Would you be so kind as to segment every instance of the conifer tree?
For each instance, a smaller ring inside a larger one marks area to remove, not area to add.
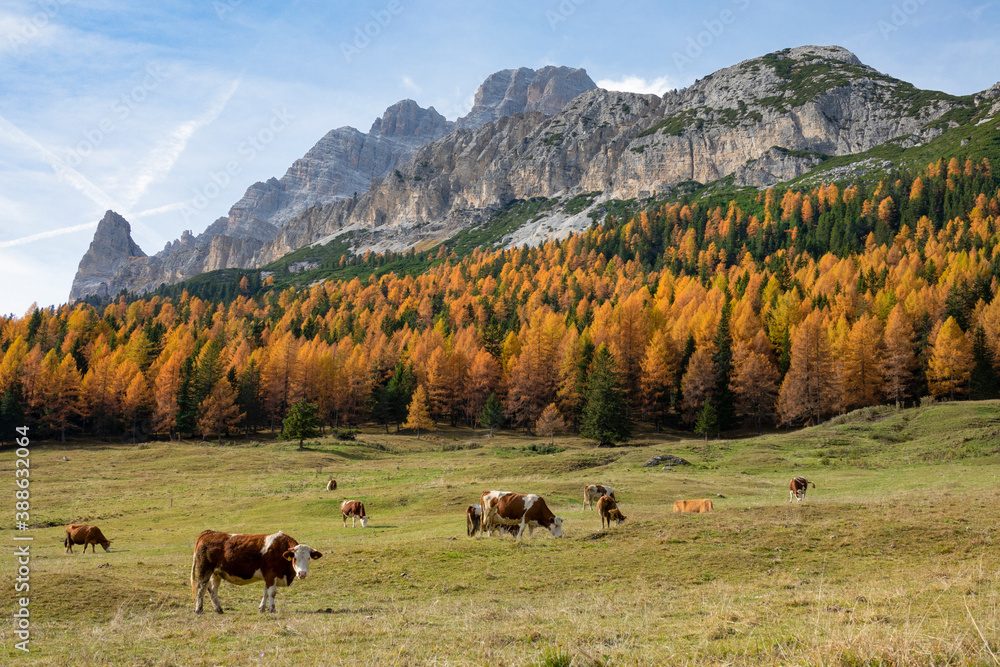
[[[730,429],[735,421],[735,401],[730,385],[732,378],[733,363],[732,340],[729,325],[731,306],[728,297],[723,305],[713,342],[714,346],[714,352],[712,356],[715,374],[715,384],[712,396],[712,401],[716,414],[718,430]]]
[[[974,400],[992,399],[997,397],[997,377],[994,368],[993,354],[988,344],[985,331],[982,326],[977,326],[974,333],[972,346],[973,366],[970,377],[970,398]]]
[[[4,445],[8,439],[13,439],[17,435],[14,429],[26,425],[24,412],[23,393],[19,382],[11,382],[0,397],[0,446]]]
[[[702,409],[694,425],[694,433],[704,435],[706,442],[710,433],[717,433],[719,429],[717,413],[711,401],[711,398],[706,398]]]
[[[280,438],[286,440],[299,440],[299,450],[304,450],[304,439],[318,437],[320,424],[319,409],[317,405],[304,400],[300,400],[289,407],[287,414],[283,420],[283,426]]]
[[[495,393],[491,393],[486,402],[479,418],[482,425],[490,429],[490,438],[494,433],[494,429],[502,427],[504,422],[503,415],[503,407]]]
[[[589,389],[582,417],[581,434],[588,438],[596,440],[599,446],[613,446],[618,443],[627,441],[631,437],[632,431],[622,382],[615,368],[613,357],[606,346],[602,345],[598,348],[594,361],[594,367],[589,378]]]
[[[420,430],[422,429],[430,431],[436,429],[430,414],[429,402],[427,393],[422,384],[419,384],[414,392],[409,406],[407,419],[403,426],[404,428],[416,430],[418,440],[420,437]]]
[[[213,385],[208,394],[198,405],[198,416],[196,424],[197,431],[201,434],[203,440],[207,438],[208,434],[214,432],[218,434],[218,440],[221,444],[221,436],[223,431],[227,431],[243,417],[236,403],[236,392],[225,378],[221,378]]]
[[[555,403],[550,403],[543,411],[536,423],[536,431],[541,435],[550,437],[550,445],[554,445],[554,433],[559,430],[565,428],[565,423]]]
[[[933,349],[928,365],[927,376],[929,388],[932,394],[937,397],[946,395],[952,399],[957,392],[962,392],[967,386],[974,363],[971,345],[963,333],[954,317],[949,317],[941,327],[934,342]]]

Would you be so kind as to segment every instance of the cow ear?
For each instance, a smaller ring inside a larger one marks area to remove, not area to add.
[[[321,558],[323,554],[319,551],[315,550],[311,550],[310,557],[313,559],[317,559]]]
[[[294,557],[294,552],[290,550],[287,551],[282,554],[284,558],[289,561],[292,561]]]

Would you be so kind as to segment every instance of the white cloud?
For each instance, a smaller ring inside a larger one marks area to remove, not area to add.
[[[595,82],[599,87],[608,90],[646,94],[652,94],[661,95],[668,90],[676,88],[676,86],[669,81],[667,77],[663,76],[648,80],[638,76],[629,75],[619,79],[602,79]]]
[[[412,78],[406,75],[402,75],[401,80],[402,84],[405,89],[414,93],[421,93],[421,87],[414,82]]]

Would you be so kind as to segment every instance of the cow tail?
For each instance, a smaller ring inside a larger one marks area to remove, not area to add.
[[[810,482],[812,481],[809,482],[815,490],[816,487],[815,482]]]
[[[197,564],[197,559],[198,555],[196,550],[192,562],[190,581],[193,596],[197,596],[196,574]]]

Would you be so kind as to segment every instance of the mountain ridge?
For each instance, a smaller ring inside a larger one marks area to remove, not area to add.
[[[860,153],[894,140],[913,146],[932,140],[981,99],[993,100],[992,88],[974,98],[921,90],[864,65],[853,53],[841,47],[801,46],[749,59],[710,74],[684,89],[660,96],[591,89],[577,96],[556,114],[543,114],[537,92],[557,89],[583,70],[543,68],[533,84],[523,69],[495,72],[479,88],[473,110],[448,133],[416,148],[409,158],[374,179],[367,191],[310,205],[275,229],[265,227],[255,240],[243,240],[218,233],[211,241],[219,247],[203,252],[217,267],[259,268],[308,245],[349,237],[353,253],[396,251],[436,243],[481,222],[511,201],[600,193],[594,201],[651,197],[687,182],[707,183],[731,176],[735,184],[763,187],[803,176],[828,157]],[[169,272],[159,268],[138,273],[133,262],[112,282],[138,294],[198,272],[192,263]],[[535,227],[559,234],[567,216],[548,222],[544,215]],[[523,111],[487,120],[512,104],[523,104]]]
[[[424,109],[408,98],[389,106],[365,134],[350,126],[331,130],[289,168],[283,177],[252,184],[229,211],[196,236],[189,230],[144,261],[126,262],[121,255],[107,261],[122,269],[119,273],[90,274],[94,262],[81,262],[70,292],[70,301],[92,294],[116,293],[122,289],[143,293],[163,283],[173,283],[211,270],[249,266],[260,247],[275,236],[288,221],[308,208],[354,197],[368,189],[372,181],[391,173],[420,147],[453,131],[457,123],[447,120],[432,107]],[[499,71],[486,79],[477,92],[472,111],[458,120],[464,128],[473,129],[490,120],[527,109],[553,112],[579,92],[596,86],[583,69],[547,66],[536,71],[526,68]],[[135,244],[129,235],[116,245]]]

